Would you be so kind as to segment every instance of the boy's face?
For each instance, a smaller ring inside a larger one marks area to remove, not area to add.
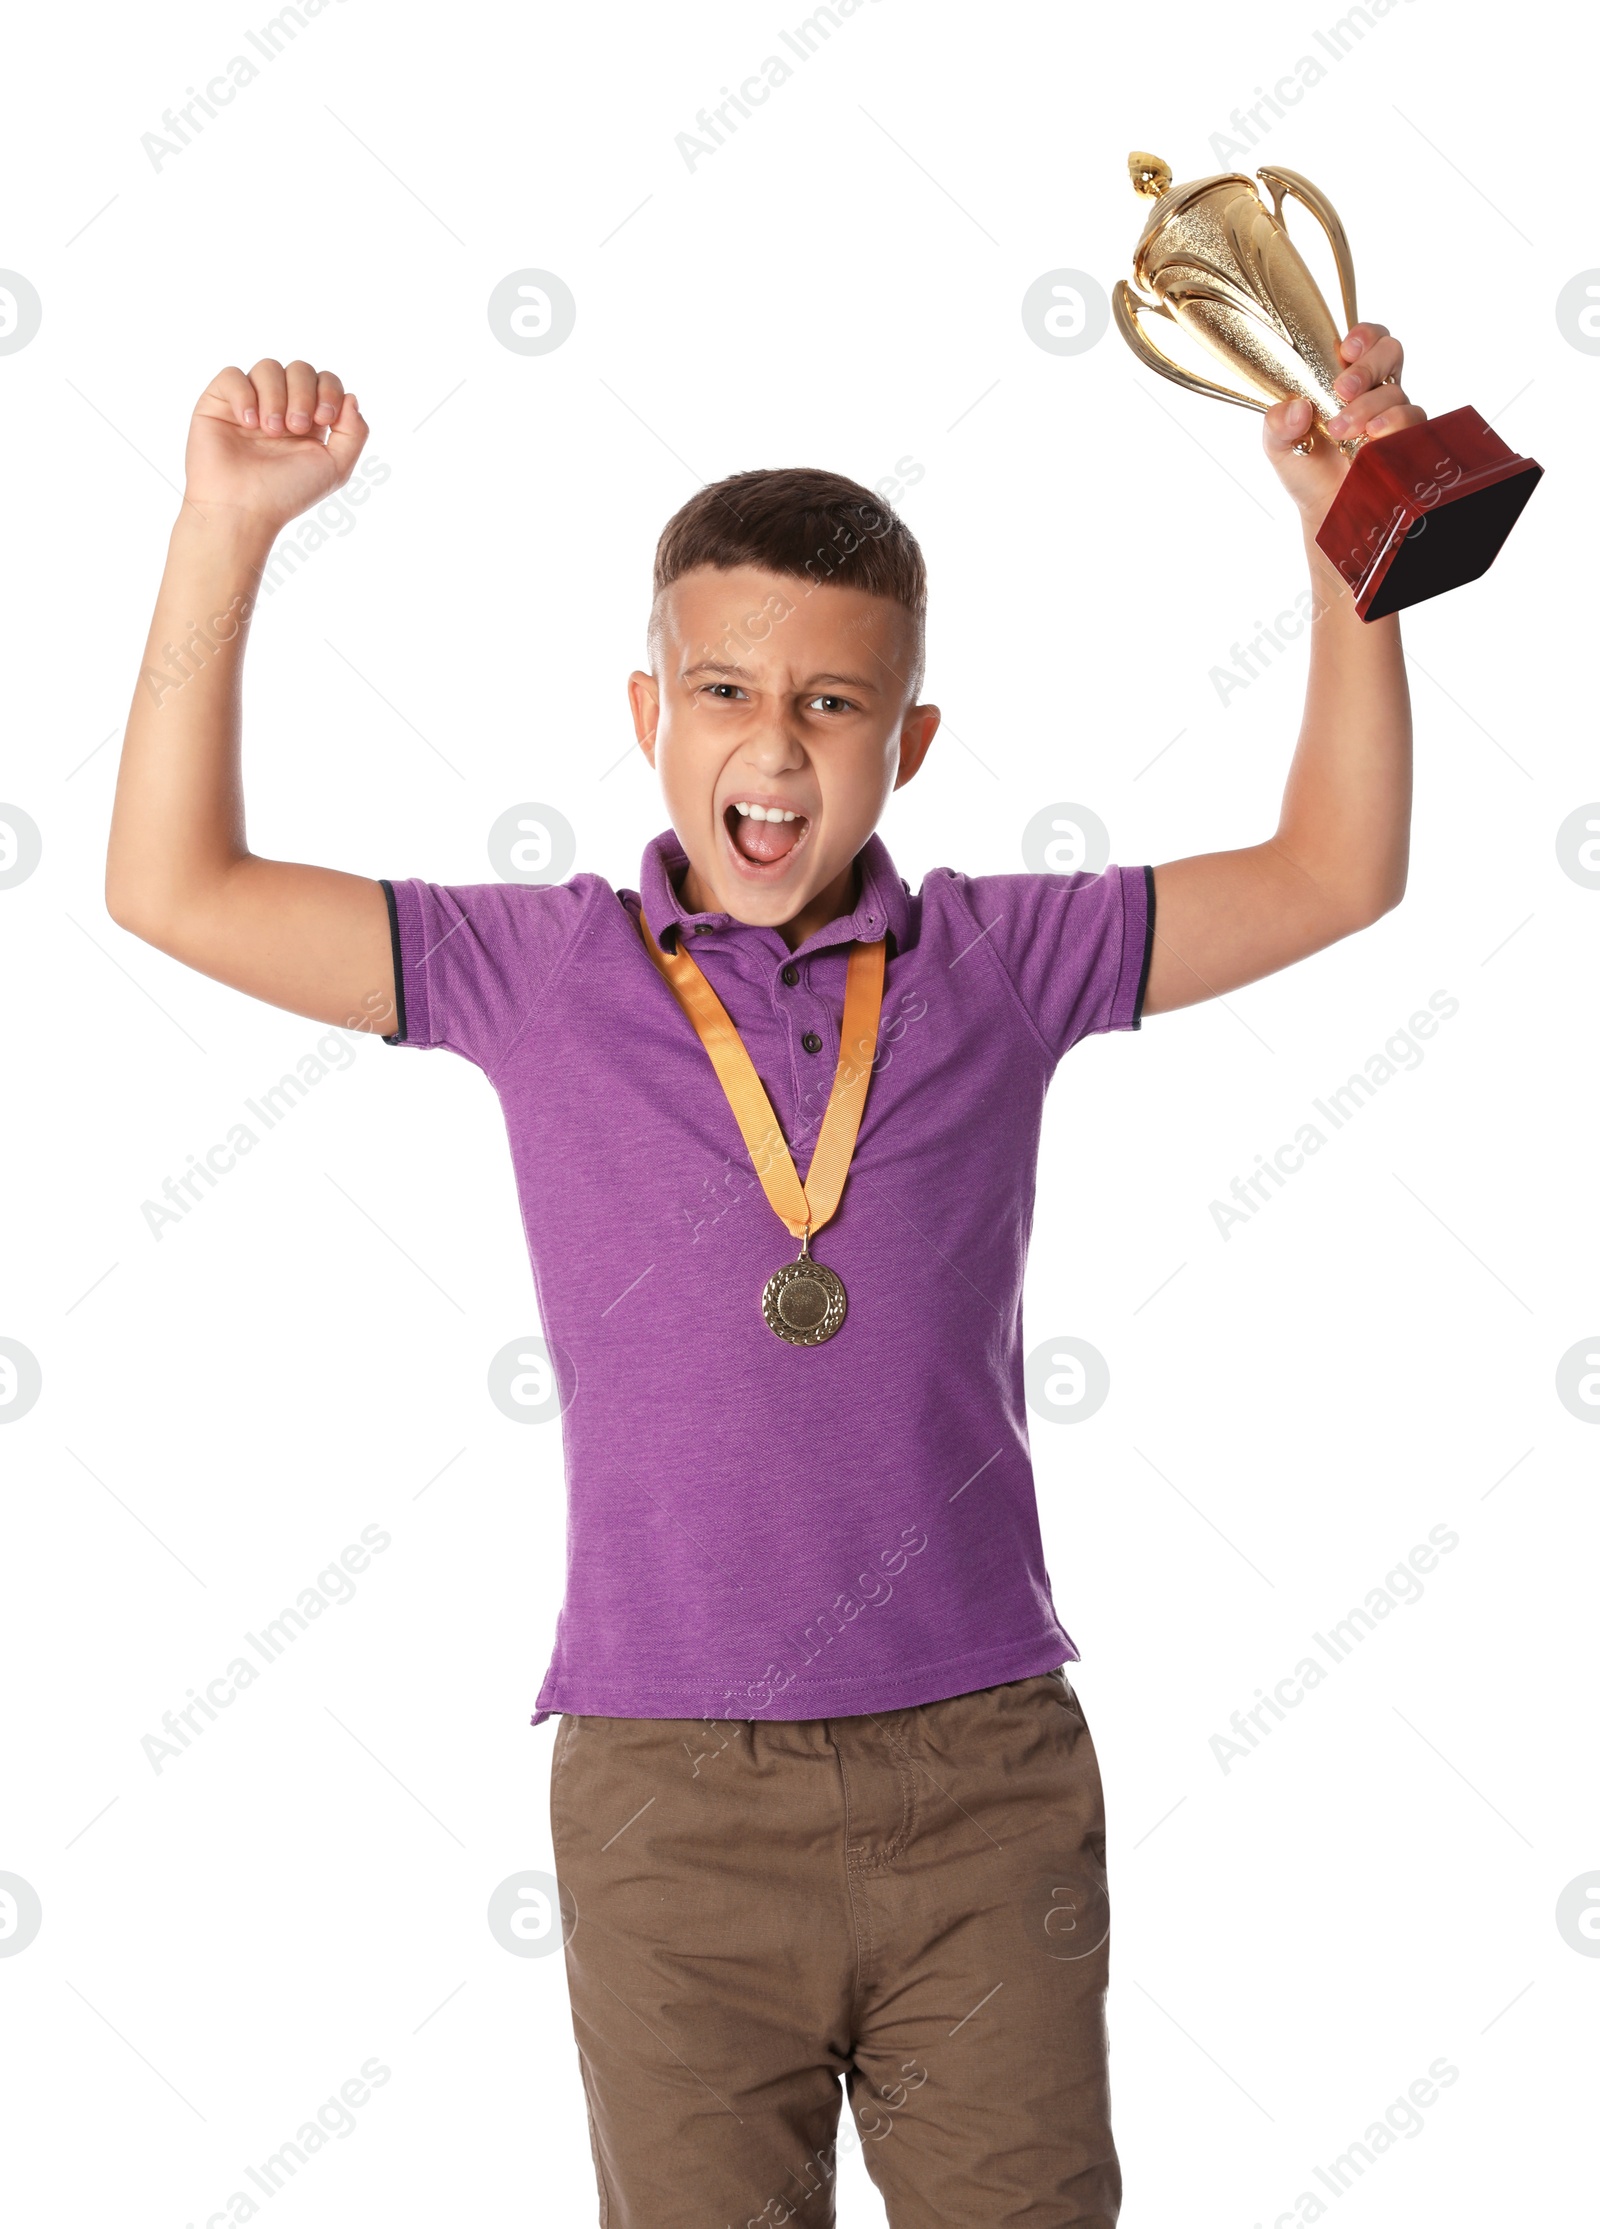
[[[783,929],[793,946],[848,906],[853,892],[852,861],[875,827],[889,793],[916,773],[940,720],[937,707],[909,703],[915,631],[911,617],[892,601],[847,586],[813,584],[753,567],[728,571],[704,566],[680,577],[661,597],[652,630],[654,673],[635,672],[628,685],[638,739],[661,781],[669,815],[690,862],[681,897],[691,911],[723,911],[742,921]]]

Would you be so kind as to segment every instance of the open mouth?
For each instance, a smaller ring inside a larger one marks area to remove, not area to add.
[[[810,818],[793,807],[751,799],[730,801],[722,816],[731,848],[742,863],[756,869],[781,869],[805,842],[811,826]]]

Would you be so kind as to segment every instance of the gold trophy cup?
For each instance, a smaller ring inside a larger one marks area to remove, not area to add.
[[[1342,407],[1333,385],[1345,368],[1338,353],[1342,333],[1282,221],[1284,202],[1296,198],[1318,219],[1333,251],[1347,330],[1357,322],[1355,272],[1342,222],[1319,188],[1294,171],[1271,166],[1256,173],[1270,196],[1270,208],[1247,174],[1222,174],[1175,186],[1161,158],[1135,151],[1127,161],[1135,191],[1156,199],[1134,253],[1132,284],[1123,279],[1112,292],[1113,315],[1123,338],[1146,367],[1194,392],[1259,411],[1296,396],[1312,407],[1315,439]],[[1476,578],[1489,567],[1542,474],[1542,466],[1511,451],[1473,409],[1463,408],[1391,435],[1339,443],[1351,464],[1316,539],[1346,581],[1360,617],[1373,620]],[[1244,392],[1187,368],[1159,348],[1140,323],[1141,315],[1164,318],[1187,333],[1254,391]]]

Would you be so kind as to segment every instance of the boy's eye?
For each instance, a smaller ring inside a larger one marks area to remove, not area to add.
[[[732,701],[744,693],[736,685],[725,683],[708,685],[707,693],[724,701]]]
[[[829,713],[844,711],[852,708],[848,700],[841,697],[830,695],[823,695],[809,700],[812,708],[821,708]]]

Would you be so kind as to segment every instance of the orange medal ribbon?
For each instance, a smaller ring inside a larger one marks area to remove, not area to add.
[[[815,1345],[833,1336],[845,1316],[845,1289],[835,1273],[810,1259],[810,1240],[836,1213],[853,1156],[875,1058],[886,962],[885,940],[852,942],[849,954],[839,1057],[828,1103],[804,1184],[799,1177],[786,1139],[735,1025],[693,958],[682,947],[670,955],[659,946],[641,912],[640,926],[649,955],[699,1037],[719,1079],[769,1203],[802,1248],[799,1258],[776,1271],[762,1293],[762,1309],[771,1330],[792,1344]]]

